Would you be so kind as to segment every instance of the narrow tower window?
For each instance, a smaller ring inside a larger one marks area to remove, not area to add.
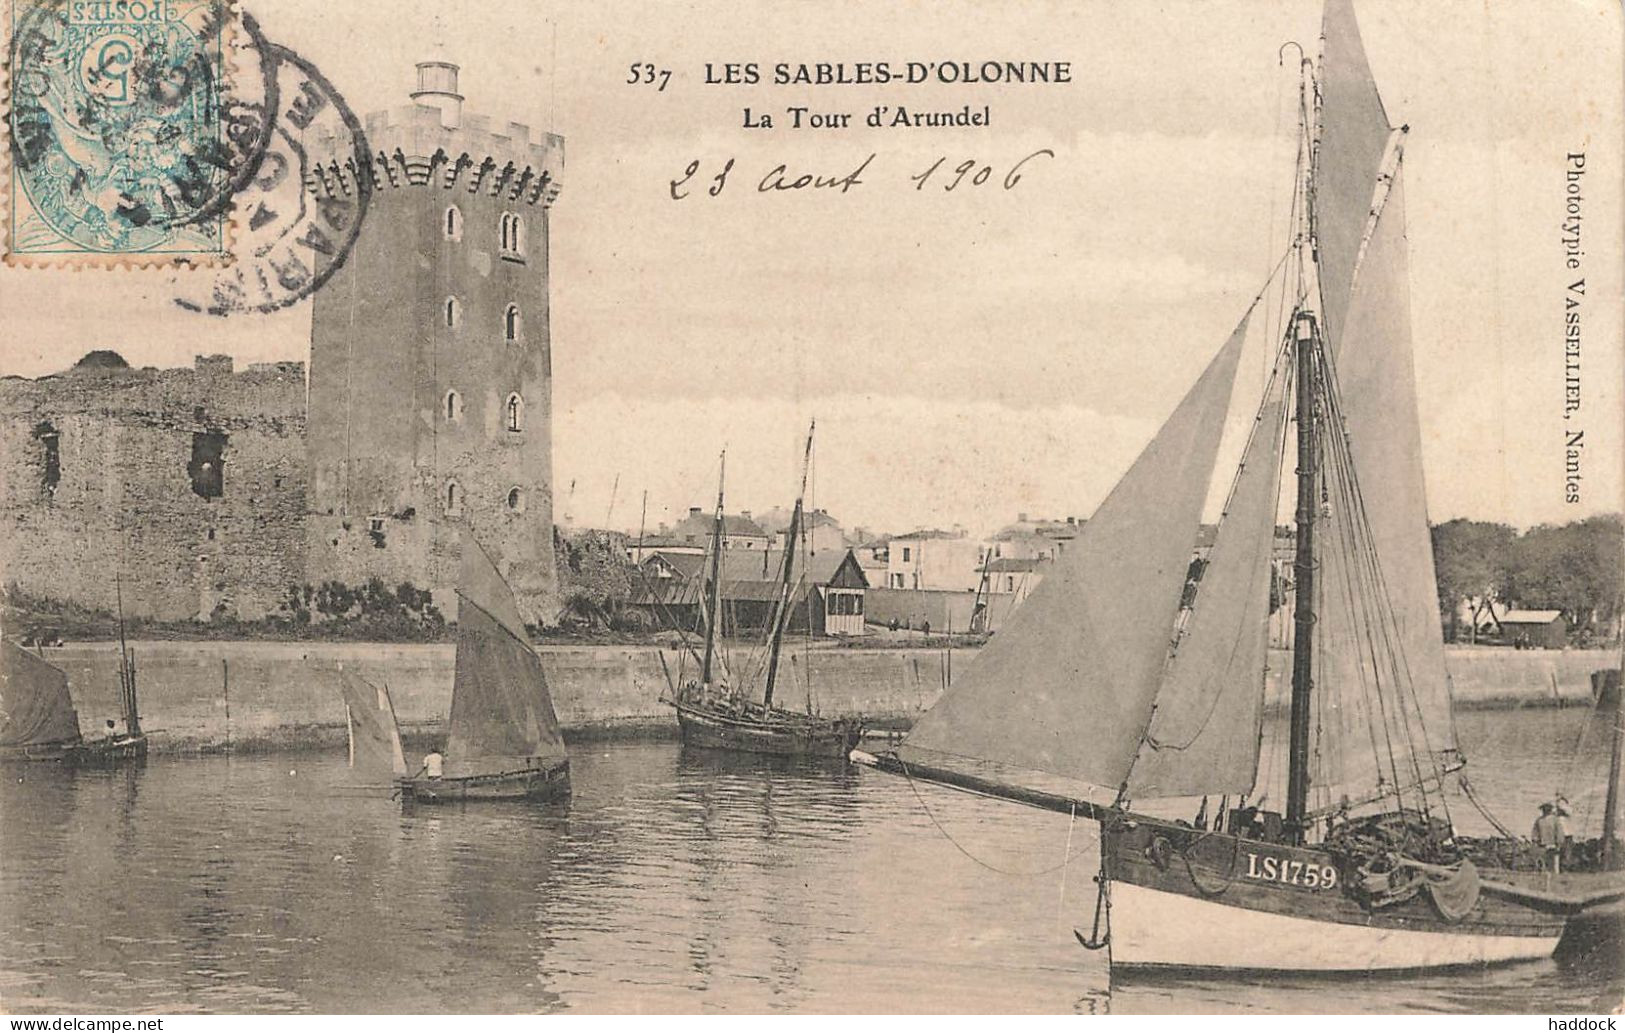
[[[444,232],[447,239],[454,241],[460,241],[462,237],[463,220],[460,211],[456,205],[447,208],[445,213]]]
[[[444,408],[446,420],[453,422],[460,421],[463,411],[463,402],[457,391],[451,390],[446,394]]]
[[[504,325],[505,341],[514,342],[519,339],[521,320],[519,308],[516,304],[509,304],[506,308],[504,318]]]
[[[456,515],[462,512],[463,492],[459,484],[454,481],[449,481],[446,486],[444,496],[446,514],[451,515]]]
[[[510,213],[505,213],[501,216],[500,223],[500,244],[502,252],[508,252],[510,249],[510,240],[512,217]]]
[[[506,420],[506,427],[509,432],[519,432],[523,430],[524,410],[524,403],[519,393],[513,393],[508,397],[505,408]]]
[[[448,297],[445,303],[444,311],[445,325],[449,327],[456,327],[460,322],[461,308],[460,303],[456,297]]]
[[[525,508],[525,500],[523,491],[520,487],[516,486],[511,488],[507,496],[507,505],[510,510],[516,512],[524,512]]]

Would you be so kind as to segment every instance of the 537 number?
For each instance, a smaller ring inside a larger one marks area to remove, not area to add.
[[[655,85],[658,92],[663,92],[671,79],[673,73],[671,69],[659,69],[652,63],[634,63],[629,66],[628,78],[624,81],[630,85]]]

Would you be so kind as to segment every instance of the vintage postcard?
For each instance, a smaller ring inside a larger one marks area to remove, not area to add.
[[[18,1015],[685,1013],[1533,1013],[1572,1023],[1625,1003],[1622,628],[1625,624],[1624,15],[1611,0],[1082,0],[404,5],[373,0],[8,0],[5,9],[0,248],[0,1010]]]

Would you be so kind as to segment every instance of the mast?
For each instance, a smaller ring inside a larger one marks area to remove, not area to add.
[[[805,448],[801,482],[790,522],[786,532],[785,555],[779,602],[775,615],[763,700],[764,707],[771,708],[784,630],[787,622],[792,586],[793,563],[796,545],[800,538],[803,509],[815,424],[814,420],[810,425]]]
[[[118,626],[120,649],[120,700],[127,736],[140,736],[134,662],[127,646],[122,601],[121,576],[115,576],[116,599],[118,608]]]
[[[702,685],[708,686],[711,682],[717,627],[720,620],[720,556],[722,548],[724,525],[724,490],[726,455],[725,449],[720,457],[719,483],[712,538],[709,611],[706,622],[706,637],[702,662]]]
[[[1622,755],[1625,751],[1625,692],[1615,692],[1612,744],[1603,822],[1602,861],[1603,871],[1612,870],[1615,860],[1614,844],[1617,833],[1617,816],[1622,763]],[[1605,693],[1608,688],[1608,681],[1605,676],[1602,689]]]
[[[1317,469],[1317,448],[1315,420],[1316,381],[1313,358],[1317,330],[1313,314],[1300,310],[1294,322],[1297,408],[1297,457],[1296,546],[1294,562],[1294,602],[1295,610],[1290,715],[1290,737],[1288,791],[1285,823],[1299,841],[1304,838],[1307,807],[1311,696],[1313,687],[1314,583],[1315,570],[1314,539]]]
[[[1299,240],[1299,306],[1293,324],[1296,385],[1297,458],[1296,537],[1294,563],[1294,634],[1289,726],[1288,780],[1285,825],[1299,843],[1306,837],[1309,781],[1309,746],[1313,684],[1315,571],[1314,532],[1318,468],[1318,442],[1316,438],[1317,381],[1315,364],[1319,330],[1314,314],[1306,305],[1305,271],[1318,271],[1315,194],[1320,122],[1320,91],[1314,80],[1314,64],[1305,57],[1300,64],[1300,112],[1305,143],[1299,159],[1303,162],[1302,209]]]

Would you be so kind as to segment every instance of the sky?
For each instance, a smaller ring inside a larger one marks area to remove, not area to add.
[[[764,510],[791,502],[807,421],[818,419],[812,500],[848,525],[897,532],[924,525],[988,531],[1017,517],[1089,514],[1226,338],[1284,248],[1294,150],[1296,71],[1277,54],[1287,39],[1316,50],[1318,4],[1255,0],[950,3],[508,2],[397,5],[377,0],[245,2],[269,36],[311,60],[359,113],[406,103],[416,61],[436,55],[460,63],[467,110],[557,131],[567,139],[563,190],[551,214],[556,516],[578,525],[638,529],[646,490],[650,530],[713,498],[718,451],[729,449],[729,509]],[[1355,0],[1368,53],[1391,119],[1411,125],[1405,158],[1412,315],[1431,519],[1470,516],[1526,526],[1622,509],[1621,311],[1621,27],[1618,5],[1601,0]],[[90,348],[113,347],[135,365],[186,365],[197,352],[226,352],[242,363],[306,357],[309,303],[273,316],[206,317],[175,308],[173,274],[0,268],[0,373],[33,376],[64,368]],[[706,64],[778,62],[1068,61],[1072,82],[1046,85],[804,86],[706,84]],[[1586,448],[1582,502],[1564,503],[1562,405],[1563,221],[1565,155],[1585,150],[1583,411]],[[929,110],[988,109],[987,128],[865,129],[861,116],[879,104]],[[859,188],[760,194],[755,185],[774,166],[839,177],[874,153]],[[994,169],[985,184],[915,190],[910,178],[942,157],[938,178],[968,158]],[[668,183],[696,159],[706,179],[735,159],[723,193],[671,200]],[[846,130],[787,129],[789,106],[856,114]],[[673,70],[665,90],[625,83],[632,64]],[[1044,148],[1012,190],[1001,183],[1015,161]],[[775,129],[744,129],[744,108],[775,116]],[[1247,376],[1263,376],[1261,344]]]

